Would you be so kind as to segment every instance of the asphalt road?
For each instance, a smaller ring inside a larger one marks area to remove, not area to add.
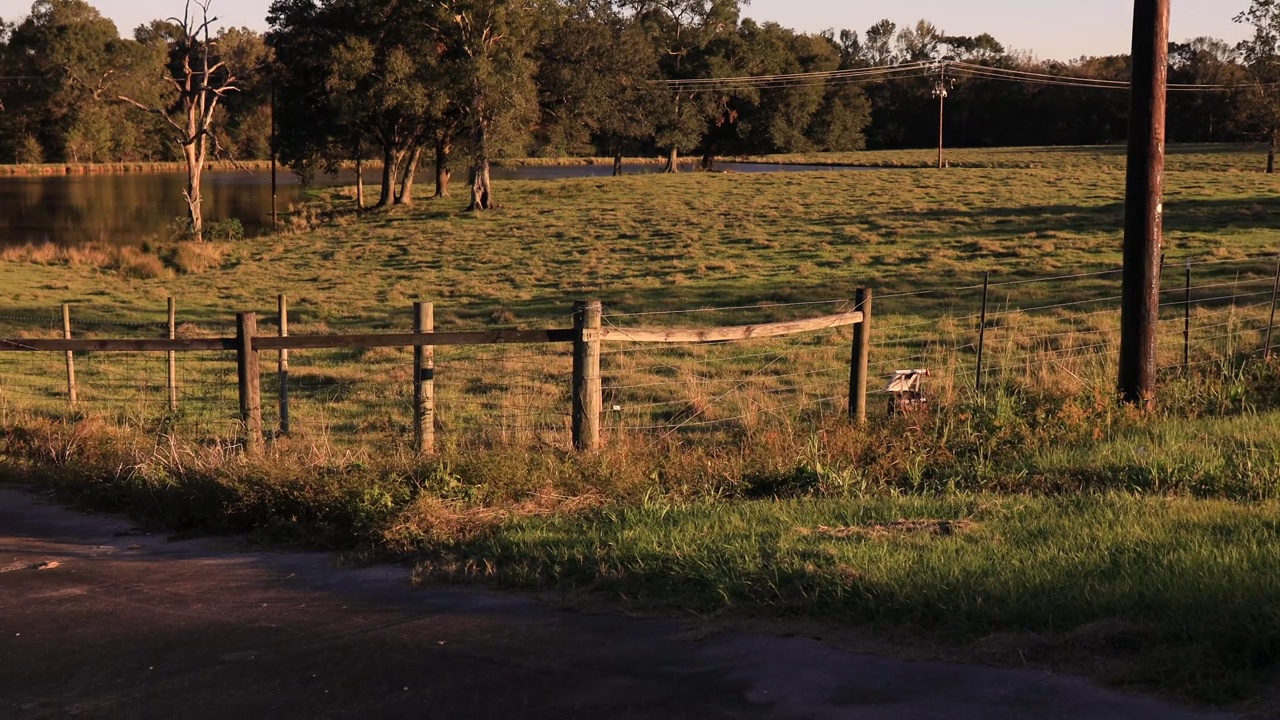
[[[342,569],[323,554],[252,552],[231,539],[172,540],[138,533],[125,520],[70,511],[20,489],[0,488],[0,717],[218,718],[235,717],[618,718],[850,718],[854,719],[1155,718],[1177,720],[1224,718],[1102,688],[1087,680],[1039,672],[901,660],[851,653],[805,639],[728,633],[693,641],[677,622],[557,612],[524,597],[467,590],[410,587],[405,567]]]

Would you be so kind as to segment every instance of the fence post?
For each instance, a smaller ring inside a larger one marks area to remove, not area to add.
[[[420,454],[429,454],[434,452],[435,429],[434,412],[434,345],[414,345],[414,450]],[[434,331],[434,307],[432,302],[414,302],[414,333],[430,333]]]
[[[979,334],[977,349],[977,354],[975,388],[980,393],[983,385],[983,361],[989,288],[990,271],[986,271],[984,275]]]
[[[176,364],[176,351],[170,350],[167,354],[168,373],[167,378],[169,405],[170,412],[177,412],[178,406]],[[171,341],[176,338],[176,300],[172,297],[168,297],[168,337]]]
[[[869,288],[858,288],[855,297],[855,310],[863,313],[863,320],[854,326],[852,342],[849,389],[849,418],[856,423],[862,424],[866,422],[867,393],[872,293]]]
[[[72,409],[76,407],[78,400],[77,386],[75,377],[74,358],[74,353],[69,349],[66,353],[66,363],[69,403]],[[70,340],[72,337],[69,304],[62,304],[63,333],[64,339]]]
[[[602,304],[598,301],[576,301],[574,311],[573,372],[572,393],[572,436],[574,448],[582,450],[598,450],[600,439],[600,424],[603,402],[600,369],[600,333],[602,322]]]
[[[240,409],[240,417],[245,429],[247,445],[250,451],[256,451],[260,448],[262,440],[262,425],[259,368],[259,358],[253,342],[257,332],[256,315],[251,313],[237,313],[237,341],[236,346]]]
[[[288,349],[283,348],[279,350],[278,363],[279,401],[279,431],[281,435],[288,435],[290,431],[289,381],[289,353]],[[283,338],[288,336],[288,306],[286,294],[278,294],[278,335]]]
[[[1273,284],[1273,292],[1271,304],[1271,310],[1266,337],[1264,355],[1264,359],[1269,360],[1271,356],[1272,344],[1272,336],[1274,325],[1277,306],[1277,296],[1280,295],[1280,257],[1278,257],[1275,278]]]
[[[1185,274],[1184,307],[1184,372],[1189,370],[1190,364],[1189,356],[1190,334],[1191,308],[1191,264],[1189,260],[1186,265]]]

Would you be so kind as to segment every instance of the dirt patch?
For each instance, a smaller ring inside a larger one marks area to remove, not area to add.
[[[30,562],[17,562],[2,566],[0,566],[0,573],[25,570],[47,570],[56,568],[62,565],[62,562],[57,560],[48,560],[50,561]]]

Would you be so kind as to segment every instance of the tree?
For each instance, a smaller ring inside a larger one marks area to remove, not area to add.
[[[863,44],[864,59],[866,64],[873,67],[886,66],[896,64],[898,60],[897,56],[893,49],[893,43],[897,30],[896,24],[886,18],[869,27],[865,34],[865,40]]]
[[[703,79],[717,76],[712,66],[716,64],[716,41],[736,36],[739,17],[738,0],[624,0],[619,4],[634,16],[648,36],[658,58],[661,75],[668,80]],[[655,143],[667,151],[666,172],[677,172],[679,153],[692,150],[698,146],[707,130],[724,112],[723,98],[709,93],[676,89],[664,96],[658,95],[659,106],[655,115]]]
[[[215,126],[220,145],[227,149],[230,156],[242,159],[269,159],[271,130],[271,74],[265,71],[273,65],[274,56],[263,35],[248,28],[228,28],[219,34],[217,42],[220,55],[225,58],[235,58],[235,65],[240,68],[259,70],[255,72],[242,72],[237,84],[239,91],[224,98],[221,111],[224,117]]]
[[[625,148],[636,147],[639,141],[652,136],[655,92],[650,82],[659,76],[652,46],[638,25],[627,21],[612,4],[604,0],[551,0],[540,12],[539,41],[535,51],[541,120],[534,135],[540,153],[563,154],[590,152],[598,145],[614,159],[614,175],[621,174],[621,156]]]
[[[1266,170],[1268,174],[1274,173],[1277,144],[1280,140],[1280,0],[1253,0],[1251,7],[1234,18],[1237,23],[1250,25],[1254,32],[1253,37],[1241,42],[1239,49],[1253,81],[1248,89],[1241,95],[1238,123],[1244,132],[1265,138],[1268,143]]]
[[[123,94],[116,95],[119,100],[163,119],[170,126],[169,140],[179,147],[186,167],[187,179],[184,195],[187,203],[190,235],[198,241],[203,239],[203,222],[201,184],[203,170],[211,148],[215,154],[226,155],[213,129],[220,103],[231,93],[239,90],[236,84],[240,72],[248,69],[242,47],[232,42],[221,48],[222,35],[215,39],[210,32],[210,27],[217,19],[209,15],[210,0],[187,0],[182,19],[172,18],[169,28],[173,36],[164,38],[169,48],[169,64],[160,75],[160,89],[151,97]],[[198,15],[191,10],[193,4],[199,11]]]
[[[902,28],[897,37],[898,52],[897,57],[903,62],[920,62],[941,59],[941,49],[947,37],[944,32],[926,20],[920,19],[914,27]]]
[[[8,42],[9,70],[17,79],[7,84],[6,112],[13,113],[9,122],[11,135],[29,148],[25,155],[38,154],[42,160],[103,161],[118,156],[130,143],[130,125],[122,121],[122,112],[102,106],[119,88],[128,87],[137,73],[161,60],[145,48],[120,38],[114,24],[83,0],[38,0],[32,7],[30,15],[14,28]]]
[[[1217,142],[1230,137],[1231,121],[1238,113],[1237,93],[1225,90],[1170,93],[1168,123],[1170,140],[1177,142]],[[1169,83],[1204,85],[1248,85],[1248,75],[1238,63],[1239,55],[1235,47],[1217,38],[1200,37],[1184,43],[1170,43]]]
[[[816,83],[798,83],[790,86],[743,90],[721,94],[722,111],[708,131],[703,143],[704,166],[710,166],[710,158],[719,153],[759,154],[805,152],[822,148],[857,149],[864,145],[863,129],[870,117],[863,92],[854,86]],[[738,75],[784,75],[838,70],[843,62],[841,50],[831,36],[798,34],[775,23],[758,24],[749,19],[741,23],[731,54],[722,50],[716,56],[726,67],[716,68],[719,73]]]
[[[0,159],[16,157],[16,142],[18,135],[15,129],[16,114],[11,111],[6,111],[5,104],[17,79],[16,77],[10,77],[13,64],[8,43],[15,25],[0,18]]]
[[[412,205],[412,193],[417,168],[423,148],[429,142],[440,94],[439,86],[430,75],[435,59],[422,52],[423,48],[401,42],[399,38],[387,38],[401,25],[393,23],[381,26],[390,33],[372,32],[373,37],[352,36],[334,48],[327,87],[335,104],[341,126],[347,129],[357,155],[363,137],[370,136],[381,146],[383,158],[382,184],[377,208],[391,204]],[[430,52],[432,45],[428,39],[426,51]]]
[[[445,46],[436,26],[439,3],[390,0],[277,0],[271,5],[267,40],[276,53],[278,148],[283,162],[304,176],[316,170],[335,172],[346,162],[354,159],[357,171],[357,204],[362,206],[363,160],[371,150],[382,157],[382,178],[377,207],[412,204],[417,170],[425,148],[434,144],[437,156],[437,195],[445,194],[448,174],[443,161],[451,145],[450,129],[456,122],[451,86],[444,72]]]
[[[467,210],[478,212],[496,207],[490,175],[490,161],[497,155],[522,146],[535,117],[537,97],[533,80],[534,66],[528,55],[534,39],[530,23],[534,15],[530,0],[442,0],[436,8],[433,25],[444,50],[442,64],[450,94],[461,112],[461,128],[471,157],[470,170],[471,200]]]

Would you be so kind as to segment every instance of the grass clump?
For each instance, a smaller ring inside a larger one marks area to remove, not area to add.
[[[181,274],[198,274],[221,267],[227,252],[227,246],[211,242],[179,241],[173,245],[170,251],[166,255],[166,262]]]
[[[67,246],[47,242],[36,245],[21,245],[7,246],[0,250],[0,261],[41,265],[116,271],[125,277],[142,280],[151,280],[166,277],[165,266],[161,259],[141,248],[98,243]]]

